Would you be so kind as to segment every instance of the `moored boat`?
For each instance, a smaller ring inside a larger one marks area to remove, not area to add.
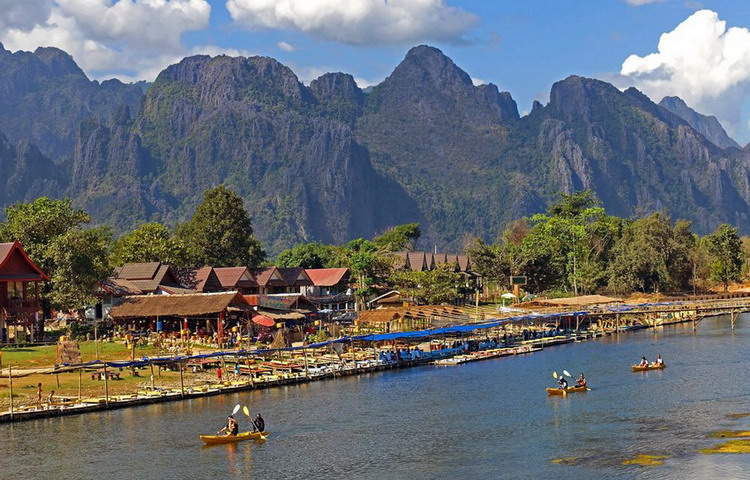
[[[207,445],[211,445],[233,443],[246,440],[257,439],[268,436],[269,432],[243,432],[236,435],[200,435],[200,439]]]
[[[559,388],[546,388],[547,395],[566,395],[569,393],[586,392],[589,388],[585,386],[575,386],[573,387],[569,387],[564,390]]]

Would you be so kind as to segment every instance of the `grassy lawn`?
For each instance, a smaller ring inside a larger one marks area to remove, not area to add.
[[[2,355],[2,364],[5,369],[9,364],[18,369],[46,367],[54,365],[56,358],[56,345],[45,346],[13,348],[6,348],[0,349],[0,355]],[[103,360],[124,360],[130,358],[131,351],[125,348],[125,344],[112,342],[99,342],[99,358]],[[96,359],[96,346],[94,341],[79,342],[82,362],[88,362]],[[158,353],[154,346],[137,347],[135,353],[137,358],[145,356],[152,356]]]
[[[55,391],[56,396],[64,395],[77,398],[79,389],[78,385],[79,379],[78,371],[56,375],[34,374],[13,379],[13,395],[15,406],[35,404],[37,399],[37,384],[42,382],[43,402],[47,402],[47,397],[51,391]],[[121,376],[121,380],[112,380],[108,382],[109,395],[114,395],[135,393],[139,387],[150,385],[150,369],[146,368],[139,370],[139,376],[133,376],[129,369],[117,370]],[[92,371],[82,371],[81,376],[81,397],[104,397],[105,381],[91,379]],[[155,367],[155,373],[154,386],[159,387],[178,387],[180,383],[178,372],[164,370],[160,371]],[[10,402],[10,392],[8,377],[0,379],[0,411],[8,409]],[[186,386],[191,384],[199,378],[186,371],[185,376]]]

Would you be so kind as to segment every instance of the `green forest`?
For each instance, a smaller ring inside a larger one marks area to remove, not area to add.
[[[424,304],[454,303],[472,293],[476,287],[448,264],[424,273],[396,269],[393,253],[418,247],[421,227],[415,223],[394,226],[371,239],[355,239],[341,245],[303,243],[280,253],[276,258],[269,258],[256,237],[242,198],[224,185],[207,190],[191,218],[173,229],[158,223],[146,223],[116,238],[108,227],[92,227],[89,213],[73,207],[71,200],[55,200],[45,197],[8,207],[0,227],[0,241],[20,241],[34,261],[51,277],[41,294],[45,309],[76,310],[94,302],[98,284],[111,274],[114,267],[130,262],[163,262],[184,270],[205,266],[267,266],[316,268],[345,267],[351,269],[356,295],[361,298],[394,288]],[[591,191],[564,194],[544,213],[510,222],[493,243],[467,235],[464,250],[471,258],[472,270],[481,275],[485,286],[507,289],[509,275],[526,275],[528,292],[550,296],[578,295],[599,292],[625,294],[636,292],[650,293],[695,292],[727,287],[748,277],[750,239],[740,237],[735,226],[721,225],[712,233],[701,237],[692,231],[690,221],[672,220],[666,213],[658,212],[639,218],[627,219],[609,215]]]

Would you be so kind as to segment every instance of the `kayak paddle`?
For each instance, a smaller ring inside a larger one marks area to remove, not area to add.
[[[234,415],[239,411],[241,407],[240,404],[237,404],[234,408],[232,412],[232,415]]]
[[[558,375],[556,371],[553,371],[552,374],[553,378],[556,379],[558,378]]]
[[[249,407],[245,406],[243,408],[243,413],[248,417],[250,417],[250,413],[248,408]]]
[[[572,376],[567,370],[563,370],[563,374],[567,376],[572,378]]]

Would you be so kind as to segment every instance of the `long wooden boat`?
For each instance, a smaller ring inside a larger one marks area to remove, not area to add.
[[[243,432],[236,435],[200,435],[200,439],[207,445],[212,445],[233,443],[253,439],[260,439],[262,435],[264,438],[270,434],[264,431],[265,432]]]
[[[662,363],[663,364],[651,364],[647,366],[633,365],[632,364],[631,368],[633,372],[639,372],[653,370],[659,370],[663,369],[667,366],[666,365]]]
[[[569,387],[564,390],[559,388],[546,388],[547,395],[566,395],[569,393],[586,392],[589,387],[583,386],[576,386],[572,387]]]

